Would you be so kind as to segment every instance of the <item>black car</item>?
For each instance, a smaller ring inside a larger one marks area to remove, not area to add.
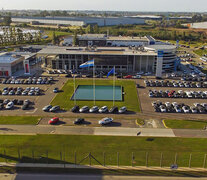
[[[94,76],[92,74],[88,74],[87,73],[86,78],[92,78]]]
[[[73,76],[70,74],[68,74],[64,77],[71,78]]]
[[[84,118],[78,118],[72,123],[77,124],[81,124],[85,121]]]
[[[13,105],[17,105],[18,100],[16,99],[15,99],[11,101],[15,104]]]
[[[79,112],[79,106],[75,105],[71,110],[71,112]]]
[[[23,105],[23,100],[18,100],[17,105]]]
[[[4,108],[4,104],[2,102],[0,105],[0,109],[3,109]]]
[[[118,111],[118,107],[115,106],[113,107],[109,110],[109,113],[117,113]]]
[[[24,110],[28,109],[29,107],[29,102],[28,104],[24,104],[21,109]]]

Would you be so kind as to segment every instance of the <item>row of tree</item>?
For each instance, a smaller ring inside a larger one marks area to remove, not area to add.
[[[41,40],[41,34],[38,30],[38,32],[31,33],[31,32],[24,33],[22,29],[9,26],[10,27],[2,27],[2,34],[0,34],[0,45],[14,45],[18,44],[27,43],[40,42]]]

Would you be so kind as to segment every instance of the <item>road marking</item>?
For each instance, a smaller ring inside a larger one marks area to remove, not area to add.
[[[26,114],[31,114],[36,112],[38,108],[35,108],[35,110],[31,112],[26,112]]]

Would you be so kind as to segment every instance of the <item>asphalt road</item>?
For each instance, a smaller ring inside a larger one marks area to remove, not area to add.
[[[0,174],[0,179],[3,180],[70,180],[68,179],[75,180],[167,180],[165,179],[172,180],[194,180],[198,178],[188,177],[162,177],[156,176],[158,177],[148,176],[125,176],[99,175],[68,175],[60,174],[56,175],[52,174]],[[199,178],[199,180],[207,180],[207,178]]]
[[[22,135],[22,134],[26,135],[47,134],[56,134],[77,135],[94,135],[115,136],[132,136],[153,137],[177,137],[198,138],[207,138],[207,132],[206,130],[202,130],[180,129],[175,129],[153,128],[135,128],[113,127],[94,127],[72,126],[61,126],[39,125],[0,125],[0,133],[1,135],[5,134],[12,135],[16,134],[17,135]],[[138,132],[141,132],[141,134],[137,135]]]

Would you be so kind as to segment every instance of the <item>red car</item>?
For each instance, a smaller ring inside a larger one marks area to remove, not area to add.
[[[48,123],[49,124],[57,124],[55,123],[59,122],[59,118],[57,117],[53,117],[55,118],[50,119]]]
[[[173,89],[172,92],[171,90],[168,94],[168,97],[173,97],[173,96],[175,92]]]
[[[127,79],[131,79],[132,77],[132,75],[128,75],[123,78]]]

